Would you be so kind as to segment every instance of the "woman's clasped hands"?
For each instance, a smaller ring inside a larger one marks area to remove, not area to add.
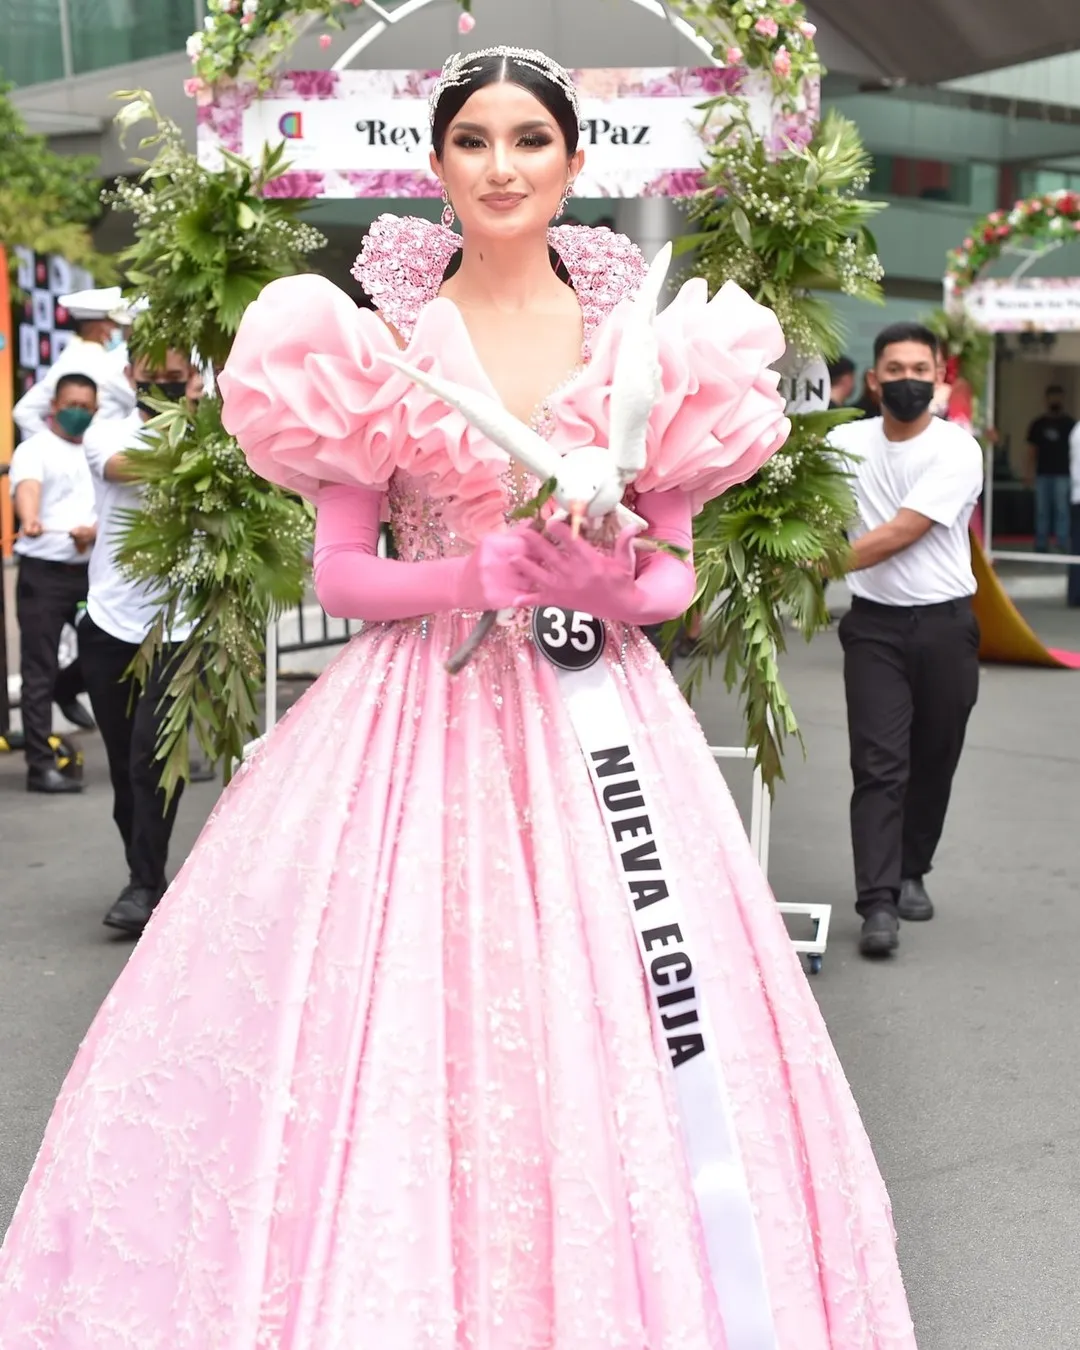
[[[622,530],[611,553],[604,552],[582,537],[575,537],[568,523],[554,520],[541,531],[528,521],[507,531],[483,537],[467,561],[462,576],[460,602],[463,608],[489,610],[549,606],[584,612],[605,620],[636,622],[636,566],[634,544],[635,528]]]

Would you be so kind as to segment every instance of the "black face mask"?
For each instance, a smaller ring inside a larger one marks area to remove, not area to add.
[[[932,381],[906,378],[881,382],[881,402],[887,411],[900,423],[913,423],[926,412],[934,398],[935,386]]]
[[[156,415],[156,410],[145,402],[146,396],[159,397],[172,402],[178,402],[186,396],[187,381],[169,381],[149,380],[151,381],[136,381],[137,409],[151,416]]]

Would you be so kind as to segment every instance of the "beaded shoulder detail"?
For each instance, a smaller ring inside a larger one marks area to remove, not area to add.
[[[424,307],[436,298],[448,266],[461,246],[460,236],[442,225],[419,218],[384,214],[373,221],[351,272],[375,303],[383,317],[408,340]],[[620,301],[636,293],[648,271],[641,250],[627,238],[606,228],[568,225],[551,228],[548,241],[563,263],[583,311],[586,359],[594,332]]]

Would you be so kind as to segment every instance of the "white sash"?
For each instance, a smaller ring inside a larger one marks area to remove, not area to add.
[[[556,671],[562,695],[593,782],[597,800],[626,893],[643,963],[655,1024],[670,1053],[683,1132],[706,1242],[708,1260],[730,1350],[778,1350],[760,1241],[714,1035],[696,978],[693,933],[667,867],[667,857],[653,831],[646,789],[639,775],[630,724],[606,662],[602,660],[584,671]]]

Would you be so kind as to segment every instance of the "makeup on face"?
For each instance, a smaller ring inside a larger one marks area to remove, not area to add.
[[[467,101],[448,130],[442,161],[437,165],[453,206],[465,229],[502,232],[512,220],[512,230],[544,227],[555,216],[574,168],[562,132],[542,104],[525,89],[505,81],[482,88]]]

